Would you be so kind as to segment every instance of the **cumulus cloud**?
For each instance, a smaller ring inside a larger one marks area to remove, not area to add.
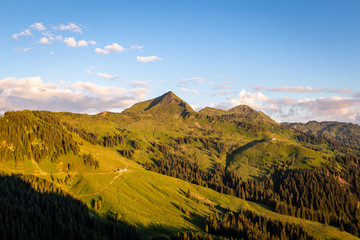
[[[28,28],[33,29],[38,31],[42,31],[46,30],[46,27],[42,24],[44,23],[35,23],[29,26],[31,27]]]
[[[42,38],[36,43],[40,44],[44,44],[48,45],[52,44],[52,42],[49,38],[45,37]]]
[[[337,96],[299,99],[293,99],[288,97],[278,98],[272,98],[265,96],[261,91],[253,92],[248,92],[243,88],[236,98],[231,98],[229,102],[229,106],[232,106],[244,104],[253,107],[258,110],[262,110],[278,121],[291,121],[289,122],[299,121],[306,122],[304,121],[315,120],[323,121],[328,120],[347,121],[347,122],[356,120],[358,123],[360,120],[360,99],[355,95],[352,97],[341,97]]]
[[[66,37],[64,40],[64,41],[68,46],[73,47],[84,47],[89,45],[90,44],[94,45],[97,43],[94,41],[88,41],[88,42],[85,40],[81,40],[77,42],[74,37]]]
[[[122,52],[126,50],[120,45],[116,43],[111,44],[113,45],[109,45],[107,46],[102,49],[100,48],[96,48],[94,51],[99,54],[102,54],[106,55],[110,53]]]
[[[92,112],[99,112],[114,109],[123,109],[129,107],[140,99],[144,98],[148,90],[146,89],[135,89],[129,90],[112,86],[102,86],[88,82],[77,82],[73,84],[67,84],[62,82],[58,83],[44,83],[40,77],[18,78],[11,77],[0,80],[0,111],[28,109],[35,109],[57,111]]]
[[[107,73],[104,73],[100,72],[95,74],[103,78],[113,80],[119,78],[118,76],[114,76]]]
[[[145,57],[141,56],[137,56],[136,59],[137,61],[145,63],[148,62],[158,61],[162,60],[162,58],[157,56],[151,56]]]
[[[52,28],[56,30],[64,31],[68,31],[80,33],[83,33],[81,28],[77,25],[73,23],[69,22],[68,24],[61,24],[58,26],[53,26]]]
[[[150,84],[151,82],[150,80],[146,81],[143,81],[133,80],[131,81],[130,81],[129,85],[136,87],[140,87],[149,88],[153,86]]]

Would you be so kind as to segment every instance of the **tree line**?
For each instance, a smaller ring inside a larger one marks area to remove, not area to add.
[[[79,147],[76,141],[72,137],[72,135],[62,128],[59,119],[48,112],[32,111],[23,111],[19,112],[6,112],[2,118],[0,118],[0,160],[6,160],[22,161],[26,158],[41,162],[44,158],[49,157],[52,162],[56,162],[60,155],[73,154],[77,155],[79,152]]]

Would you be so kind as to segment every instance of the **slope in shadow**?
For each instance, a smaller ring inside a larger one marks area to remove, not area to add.
[[[232,162],[233,161],[235,156],[242,153],[247,150],[251,148],[257,144],[267,141],[266,139],[262,139],[260,140],[255,140],[248,143],[238,148],[228,155],[226,159],[226,166],[229,166]]]

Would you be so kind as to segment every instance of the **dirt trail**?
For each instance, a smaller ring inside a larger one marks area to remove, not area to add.
[[[32,165],[38,170],[34,170],[38,172],[37,175],[46,175],[47,173],[42,170],[39,166],[37,162],[32,158],[31,159]]]
[[[105,188],[101,190],[94,193],[82,195],[76,196],[79,198],[87,197],[97,195],[107,190],[115,181],[123,172],[132,171],[127,169],[129,164],[127,163],[123,160],[122,160],[126,165],[125,169],[118,171],[118,175],[115,176]],[[90,174],[92,173],[87,173]]]

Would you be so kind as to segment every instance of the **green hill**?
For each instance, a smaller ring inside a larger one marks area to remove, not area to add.
[[[360,147],[360,126],[356,124],[332,121],[322,122],[312,121],[307,122],[309,123],[284,123],[293,128],[304,132],[309,133],[328,138],[336,140],[352,146]]]
[[[8,112],[0,118],[0,157],[0,169],[5,175],[16,174],[38,177],[32,188],[40,192],[42,181],[52,184],[71,196],[84,202],[90,210],[101,218],[136,226],[141,237],[149,239],[156,236],[174,236],[178,232],[195,231],[206,235],[206,228],[213,234],[218,234],[209,224],[208,220],[231,211],[234,215],[240,208],[242,214],[249,210],[253,214],[266,217],[274,226],[283,223],[321,239],[357,239],[360,215],[356,205],[360,198],[360,194],[356,184],[359,180],[356,155],[347,156],[349,146],[308,135],[279,124],[264,114],[246,106],[239,106],[228,111],[206,108],[199,113],[194,112],[188,104],[169,91],[160,97],[139,103],[121,113],[106,112],[95,115],[33,111]],[[302,186],[294,184],[303,182],[303,173],[316,177],[321,187],[310,181]],[[256,220],[249,228],[254,229],[261,223]],[[324,196],[334,196],[331,201]],[[305,197],[294,198],[300,194]],[[288,186],[284,190],[280,185]],[[285,234],[292,234],[284,229]]]

